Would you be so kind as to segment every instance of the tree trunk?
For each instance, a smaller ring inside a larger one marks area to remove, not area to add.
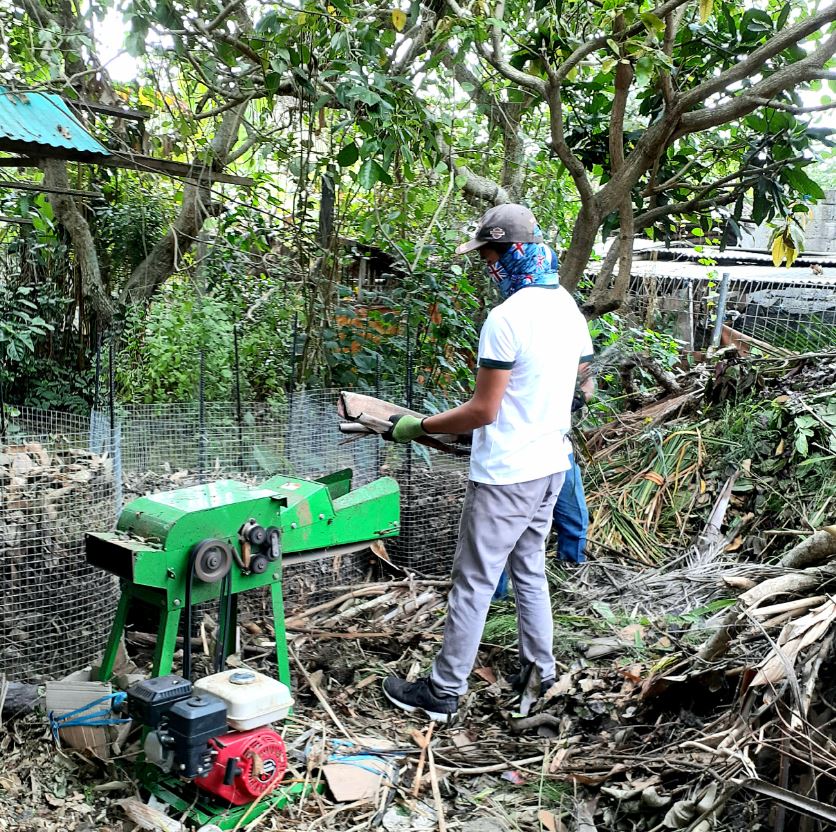
[[[56,219],[66,230],[72,243],[75,262],[79,270],[83,295],[94,311],[102,328],[106,328],[113,319],[114,307],[108,292],[102,281],[95,244],[87,221],[78,208],[72,197],[66,194],[50,193],[48,199]],[[45,184],[56,189],[70,189],[66,161],[46,158],[43,162],[44,178]]]
[[[601,220],[595,208],[590,205],[583,205],[574,226],[570,245],[561,266],[560,272],[562,285],[570,292],[574,292],[581,280],[593,249],[595,239]]]
[[[122,290],[119,299],[120,306],[146,302],[164,281],[178,269],[182,255],[189,251],[196,240],[206,218],[211,212],[212,198],[209,184],[186,184],[183,194],[182,209],[165,236],[131,274]],[[224,113],[221,124],[211,143],[212,170],[222,170],[237,140],[240,123],[248,103],[244,102]],[[194,165],[201,164],[196,159]]]

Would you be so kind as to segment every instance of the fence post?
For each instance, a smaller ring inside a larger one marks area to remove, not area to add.
[[[716,318],[710,346],[715,350],[720,344],[724,322],[730,276],[730,272],[724,272],[722,275],[716,311]]]
[[[239,471],[243,473],[244,464],[243,461],[243,424],[241,395],[240,374],[240,365],[238,331],[238,322],[236,321],[233,326],[234,363],[235,381],[236,411],[237,430],[238,440],[238,461]]]
[[[375,378],[375,397],[379,399],[381,398],[381,369],[380,354],[376,353]],[[382,462],[381,453],[382,440],[377,439],[375,447],[375,471],[379,474]]]
[[[4,378],[2,370],[2,366],[0,366],[0,446],[5,445],[6,443],[7,430],[6,415],[4,395]]]
[[[205,469],[207,445],[205,402],[205,349],[201,346],[199,353],[199,432],[198,459],[198,478],[200,483],[205,483]]]
[[[115,511],[117,518],[121,511],[123,494],[122,489],[121,442],[121,435],[117,429],[115,413],[115,370],[114,351],[115,333],[111,333],[109,347],[108,370],[108,401],[110,436],[110,451],[113,459],[114,497]]]

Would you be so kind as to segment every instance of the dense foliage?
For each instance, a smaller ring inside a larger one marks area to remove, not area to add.
[[[562,251],[562,277],[568,288],[578,289],[595,240],[616,236],[596,283],[585,295],[590,318],[617,308],[626,295],[634,233],[668,239],[690,233],[731,241],[746,221],[775,223],[778,253],[788,260],[798,249],[799,218],[823,192],[807,171],[827,142],[814,112],[828,107],[834,49],[834,8],[801,0],[624,2],[446,2],[249,4],[183,0],[78,3],[26,0],[4,14],[0,82],[12,90],[51,89],[78,103],[79,117],[94,135],[125,158],[141,153],[194,165],[189,177],[62,161],[21,169],[18,177],[49,186],[48,193],[2,190],[0,212],[26,221],[1,230],[7,253],[0,278],[8,309],[15,297],[37,298],[38,309],[19,305],[4,327],[3,371],[9,398],[36,402],[76,397],[100,342],[117,344],[120,396],[144,400],[195,395],[201,348],[210,395],[228,398],[234,389],[234,330],[237,335],[245,396],[281,399],[290,383],[341,385],[403,380],[412,366],[416,383],[453,398],[469,388],[477,327],[492,298],[476,263],[454,261],[451,249],[477,215],[492,203],[517,198],[535,207],[550,242]],[[207,168],[251,178],[252,188],[199,178]],[[147,119],[121,118],[86,107],[85,103],[144,110]],[[104,58],[116,36],[127,48],[110,75]],[[68,187],[96,196],[67,198]],[[823,103],[811,105],[805,87]]]

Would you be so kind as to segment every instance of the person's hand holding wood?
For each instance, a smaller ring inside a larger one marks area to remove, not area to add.
[[[383,434],[383,438],[397,443],[406,444],[414,440],[426,435],[423,425],[424,419],[406,414],[389,416],[389,420],[392,424],[392,428]]]

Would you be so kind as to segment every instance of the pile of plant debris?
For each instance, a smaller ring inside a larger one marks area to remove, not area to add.
[[[797,540],[825,524],[836,503],[836,353],[769,359],[740,359],[732,348],[723,351],[711,364],[702,364],[678,376],[668,373],[666,385],[657,386],[658,397],[644,393],[633,398],[634,409],[625,410],[614,421],[584,433],[579,441],[591,514],[590,539],[596,550],[649,565],[664,563],[678,556],[704,526],[717,498],[733,479],[725,499],[728,509],[727,528],[731,536],[723,550],[761,561],[777,557]]]

